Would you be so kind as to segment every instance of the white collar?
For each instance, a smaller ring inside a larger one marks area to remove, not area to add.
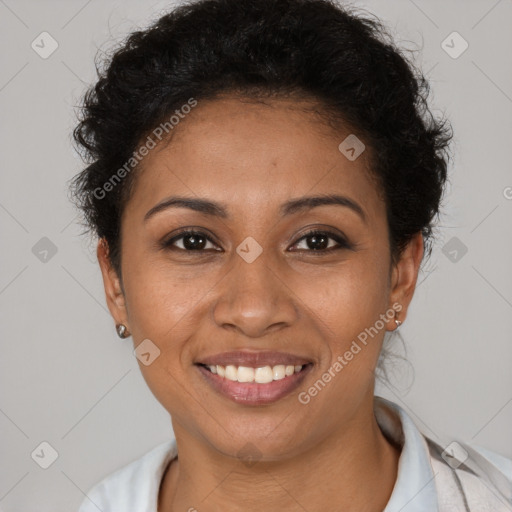
[[[438,501],[433,469],[430,462],[430,452],[424,437],[405,410],[395,403],[378,396],[374,396],[374,411],[378,423],[385,436],[390,438],[397,444],[401,446],[397,478],[390,498],[383,512],[438,512]]]

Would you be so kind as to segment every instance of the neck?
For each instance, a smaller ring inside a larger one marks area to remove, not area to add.
[[[236,459],[216,453],[212,456],[212,449],[192,436],[184,429],[173,425],[179,451],[179,459],[175,459],[166,472],[162,481],[158,512],[223,510],[227,512],[236,511],[250,504],[250,510],[324,511],[325,509],[364,512],[382,511],[389,500],[397,475],[399,450],[389,443],[380,430],[374,415],[373,397],[361,406],[361,413],[342,431],[336,431],[309,450],[289,459],[273,461],[259,461],[254,464],[244,464]]]

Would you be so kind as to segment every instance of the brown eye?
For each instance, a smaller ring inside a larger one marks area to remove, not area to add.
[[[212,247],[207,247],[208,244],[214,245],[210,238],[201,232],[195,231],[185,231],[163,243],[164,248],[174,249],[191,252],[196,251],[211,250]],[[179,241],[181,242],[182,246],[180,247],[175,243]]]
[[[299,239],[294,246],[295,247],[304,240],[305,242],[305,247],[296,250],[305,250],[309,252],[328,252],[344,248],[350,248],[350,246],[346,240],[338,235],[330,232],[320,231],[316,230],[308,233]],[[334,246],[332,243],[334,241]]]

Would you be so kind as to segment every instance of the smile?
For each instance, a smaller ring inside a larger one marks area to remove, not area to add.
[[[244,366],[226,365],[228,366],[216,365],[207,366],[210,372],[231,381],[247,383],[254,382],[261,384],[283,379],[301,371],[304,365],[285,365],[265,366],[256,368]]]
[[[313,366],[312,362],[302,365],[282,365],[255,367],[228,365],[209,365],[199,364],[195,365],[210,388],[217,394],[238,404],[256,406],[274,403],[290,394],[299,387]]]

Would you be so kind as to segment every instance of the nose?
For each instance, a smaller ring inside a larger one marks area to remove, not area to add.
[[[216,323],[221,328],[235,330],[249,338],[257,338],[269,333],[291,326],[298,319],[297,299],[290,288],[285,282],[284,277],[279,275],[279,271],[276,265],[272,265],[264,252],[255,261],[248,263],[237,256],[233,268],[225,278],[217,301],[214,306],[213,316]]]

